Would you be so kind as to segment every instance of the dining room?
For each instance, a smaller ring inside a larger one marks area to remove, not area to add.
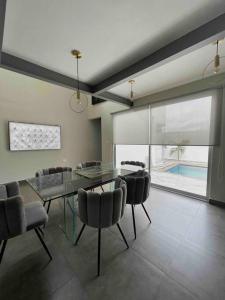
[[[225,157],[225,5],[223,0],[173,1],[118,1],[40,0],[0,0],[0,300],[90,299],[133,300],[224,299],[225,259]]]

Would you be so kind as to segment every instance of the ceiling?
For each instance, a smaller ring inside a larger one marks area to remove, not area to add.
[[[208,63],[214,58],[216,50],[216,45],[212,44],[208,45],[190,53],[183,56],[175,60],[165,64],[155,69],[135,78],[135,83],[133,88],[134,92],[134,99],[137,99],[146,95],[156,93],[160,91],[165,90],[184,84],[206,77],[213,75],[213,64],[211,64],[203,76],[203,72]],[[113,93],[125,97],[129,97],[130,89],[130,84],[126,82],[110,90]],[[225,42],[223,40],[219,46],[219,52],[221,56],[224,56],[221,60],[220,72],[225,72]]]
[[[131,0],[63,0],[7,0],[3,45],[3,51],[65,75],[75,77],[75,66],[74,61],[70,54],[70,50],[74,48],[81,50],[84,56],[80,65],[80,77],[82,81],[93,85],[126,67],[190,31],[213,19],[219,15],[225,12],[225,0],[219,0],[141,0],[137,1]],[[214,48],[210,45],[138,77],[136,84],[136,96],[139,97],[146,94],[191,80],[200,76],[203,67],[214,52]],[[127,97],[128,89],[127,84],[123,84],[110,90],[117,94]]]

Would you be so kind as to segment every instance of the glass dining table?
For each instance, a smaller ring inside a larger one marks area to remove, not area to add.
[[[119,175],[126,176],[133,173],[135,171],[112,167],[114,164],[101,164],[103,165],[73,170],[72,171],[39,176],[27,179],[27,183],[31,186],[41,199],[48,212],[52,201],[57,200],[61,201],[63,208],[63,224],[59,224],[68,239],[72,240],[74,243],[76,236],[77,201],[77,195],[80,188],[87,190],[92,190],[104,185],[107,185],[107,190],[113,189],[112,183]]]

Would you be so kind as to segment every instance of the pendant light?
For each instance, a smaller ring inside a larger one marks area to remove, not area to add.
[[[134,100],[134,96],[133,85],[135,84],[135,80],[129,80],[128,82],[130,85],[130,100],[133,101]]]
[[[82,57],[82,55],[80,51],[75,49],[71,51],[72,56],[76,59],[76,71],[77,87],[75,87],[75,91],[72,95],[69,102],[70,106],[70,107],[73,111],[77,113],[81,113],[87,108],[88,104],[88,97],[84,94],[80,92],[79,70],[79,61]]]
[[[225,63],[225,56],[220,56],[219,51],[219,47],[220,43],[224,40],[218,40],[212,44],[216,46],[216,54],[214,58],[210,61],[204,69],[203,72],[203,78],[215,74],[213,75],[220,73],[223,68],[224,71]]]

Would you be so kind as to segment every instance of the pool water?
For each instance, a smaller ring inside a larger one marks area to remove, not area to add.
[[[184,176],[206,180],[207,178],[207,168],[205,167],[200,167],[184,165],[180,164],[167,170],[167,172],[179,175]]]

